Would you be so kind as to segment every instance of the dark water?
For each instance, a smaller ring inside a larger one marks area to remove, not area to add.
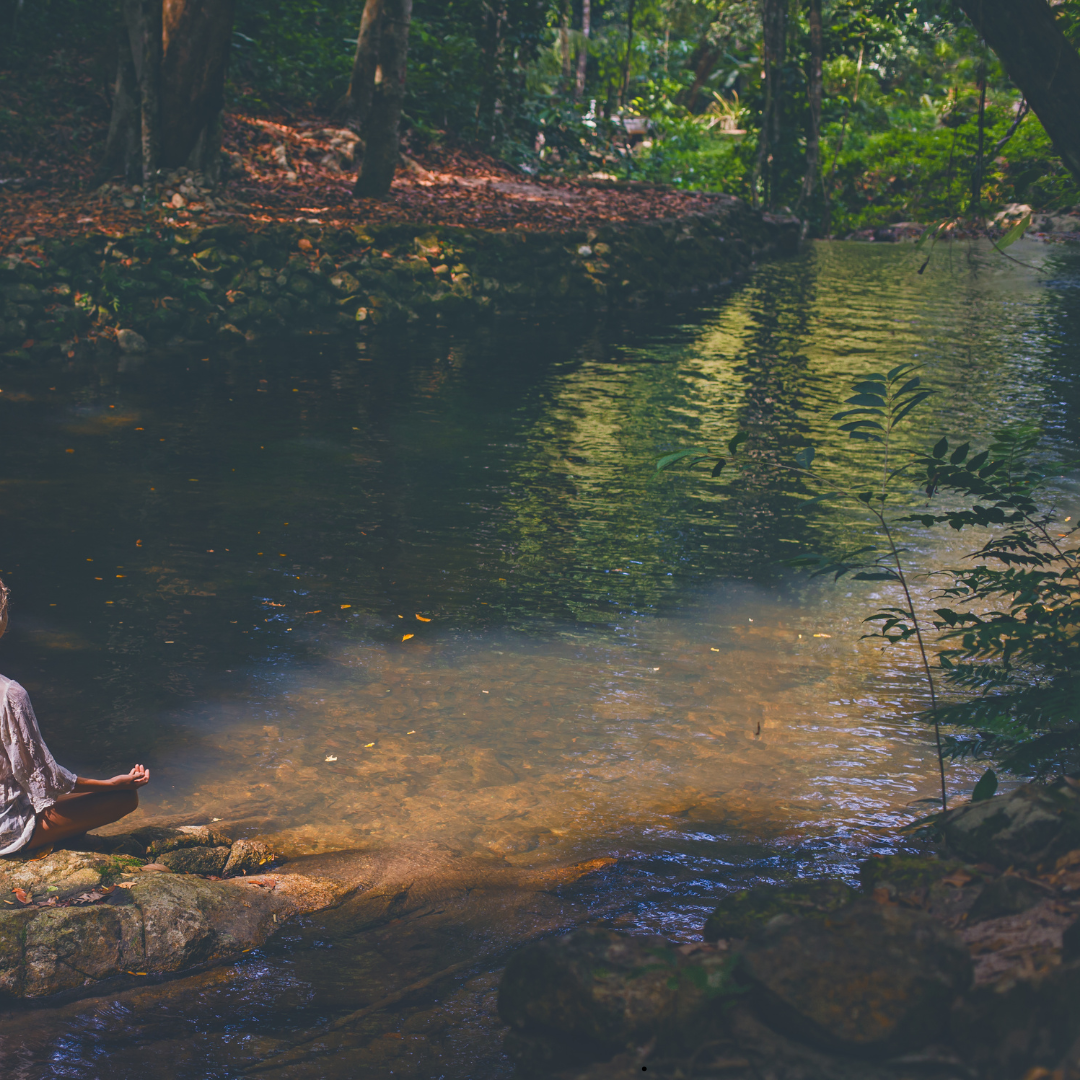
[[[515,907],[476,901],[378,930],[351,926],[344,914],[310,921],[234,966],[201,976],[0,1018],[0,1065],[9,1076],[227,1076],[290,1031],[303,1031],[466,957],[484,957],[477,968],[373,1017],[317,1058],[267,1076],[506,1076],[492,1000],[503,949],[531,934],[591,917],[692,938],[716,894],[735,881],[804,869],[845,871],[935,786],[925,733],[909,719],[924,701],[912,656],[858,644],[869,596],[856,586],[810,587],[781,565],[800,548],[846,536],[853,522],[834,511],[801,512],[794,488],[763,466],[744,484],[652,476],[651,462],[673,446],[722,444],[740,426],[763,464],[810,440],[827,459],[849,459],[853,445],[834,441],[828,419],[854,375],[915,359],[941,393],[913,432],[928,441],[944,432],[982,437],[1007,420],[1041,418],[1055,444],[1080,443],[1079,262],[1068,250],[1029,247],[1025,267],[957,246],[920,277],[911,249],[833,244],[761,268],[748,285],[695,314],[623,325],[532,322],[335,347],[307,338],[228,356],[204,353],[0,369],[0,572],[13,590],[13,628],[0,647],[2,670],[29,687],[54,753],[84,775],[107,775],[143,760],[154,771],[141,819],[206,822],[272,838],[291,853],[422,840],[523,867],[605,855],[621,860],[609,873]],[[965,541],[914,534],[911,543],[929,568],[964,554]],[[955,768],[953,789],[969,790],[975,771]]]

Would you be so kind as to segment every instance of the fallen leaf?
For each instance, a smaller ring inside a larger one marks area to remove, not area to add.
[[[335,762],[339,759],[336,755],[327,755],[324,760],[327,762]]]
[[[406,641],[414,637],[414,634],[410,633],[409,634],[405,634],[402,639],[402,641]]]
[[[418,620],[424,622],[430,622],[433,620],[423,616],[419,614],[416,614],[415,617]]]
[[[353,606],[350,604],[343,604],[339,606],[342,608],[340,609],[345,609],[350,608]]]
[[[29,894],[20,887],[16,887],[12,891],[18,901],[22,904],[27,904],[31,902],[32,898],[32,894]]]
[[[817,633],[812,636],[818,638],[831,638],[831,635],[823,633]]]
[[[365,748],[369,748],[374,747],[375,743],[373,742],[365,745]]]
[[[147,974],[146,972],[126,971],[127,974],[134,976],[146,976]]]
[[[940,879],[943,883],[952,885],[958,888],[961,888],[968,883],[973,880],[973,876],[962,870],[957,870],[947,876]]]

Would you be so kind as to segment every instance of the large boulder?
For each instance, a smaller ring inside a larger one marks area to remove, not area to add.
[[[498,1015],[512,1028],[508,1048],[515,1058],[545,1056],[550,1064],[569,1059],[601,1060],[636,1042],[685,1042],[706,1029],[723,1001],[736,991],[730,976],[732,964],[728,951],[703,945],[677,946],[658,936],[633,937],[612,930],[589,928],[527,946],[513,956],[499,984]]]
[[[972,982],[972,961],[964,944],[950,931],[923,913],[863,900],[832,914],[802,917],[778,916],[763,928],[741,953],[740,974],[750,982],[753,1003],[759,1016],[775,1030],[826,1049],[868,1056],[884,1056],[917,1050],[945,1033],[950,1005]]]
[[[941,824],[948,847],[963,859],[976,863],[985,862],[1004,869],[1011,866],[1033,869],[1052,865],[1060,857],[1080,846],[1080,793],[1068,782],[1057,785],[1025,785],[1008,794],[965,805],[948,813]]]
[[[748,938],[774,918],[781,915],[803,915],[838,911],[855,901],[859,895],[845,883],[837,880],[824,879],[797,882],[781,885],[761,885],[748,889],[730,893],[722,899],[706,921],[702,936],[707,941]]]

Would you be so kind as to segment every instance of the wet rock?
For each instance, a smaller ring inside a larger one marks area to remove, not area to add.
[[[229,856],[221,872],[223,876],[255,873],[279,860],[280,856],[268,845],[262,841],[250,839],[242,839],[235,842],[230,849]]]
[[[136,331],[129,329],[119,329],[117,333],[117,343],[122,352],[127,354],[142,353],[146,352],[149,347],[145,338]]]
[[[43,911],[27,921],[23,963],[24,975],[23,993],[29,997],[37,997],[62,990],[80,987],[86,982],[109,976],[117,970],[123,937],[120,925],[121,915],[115,907],[101,905],[86,909],[60,908]]]
[[[135,831],[130,834],[135,840],[145,845],[145,854],[149,857],[154,858],[168,852],[191,847],[207,847],[230,846],[232,842],[228,836],[210,826],[182,826],[174,828],[149,826]]]
[[[1046,899],[1045,891],[1015,874],[1004,874],[984,885],[968,912],[968,922],[971,923],[1018,914],[1033,907]]]
[[[168,851],[158,857],[158,861],[175,874],[222,875],[230,857],[230,848],[222,845],[217,847],[187,847]]]
[[[506,1049],[519,1061],[529,1056],[553,1062],[571,1058],[595,1060],[610,1056],[630,1043],[656,1038],[661,1043],[700,1037],[736,989],[730,977],[732,962],[728,952],[708,946],[675,946],[662,937],[632,937],[612,930],[591,928],[526,946],[511,959],[499,985],[498,1014],[512,1028]]]
[[[979,897],[985,886],[987,875],[978,869],[957,860],[930,858],[923,856],[894,855],[873,858],[860,865],[860,882],[864,893],[883,903],[896,903],[906,907],[919,908],[940,919],[954,920],[968,912]]]
[[[1011,866],[1036,869],[1041,865],[1052,865],[1057,858],[1080,846],[1080,794],[1067,784],[1045,786],[1028,784],[1010,793],[961,807],[947,814],[942,825],[948,847],[962,858],[975,862],[986,862],[1004,869]]]
[[[926,914],[864,900],[832,914],[803,917],[778,916],[757,933],[740,957],[740,975],[750,980],[753,1003],[760,1018],[781,1033],[830,1050],[869,1056],[886,1056],[917,1050],[943,1034],[953,1000],[971,984],[972,962],[966,947],[956,936]]]
[[[797,882],[785,885],[762,885],[730,894],[722,899],[708,919],[703,931],[705,941],[748,938],[777,915],[799,915],[838,911],[858,899],[858,894],[843,882],[834,880],[818,880]]]
[[[953,1039],[960,1052],[982,1080],[1013,1080],[1017,1077],[1036,1075],[1050,1077],[1049,1073],[1070,1048],[1080,1030],[1080,960],[1060,965],[1048,965],[1038,970],[1011,974],[973,988],[954,1007],[951,1022]],[[1035,1074],[1034,1070],[1040,1066],[1049,1071]]]
[[[94,853],[60,850],[41,857],[38,851],[23,856],[15,855],[0,860],[0,900],[11,900],[14,889],[19,888],[32,897],[47,897],[62,901],[92,890],[100,885],[109,883],[134,864],[135,860],[128,858],[115,858]]]

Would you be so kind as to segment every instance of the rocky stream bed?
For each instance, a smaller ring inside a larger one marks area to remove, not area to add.
[[[924,853],[876,857],[862,864],[857,888],[841,880],[806,880],[733,891],[721,897],[698,943],[622,933],[601,923],[526,943],[510,960],[499,987],[499,1014],[508,1027],[506,1050],[524,1075],[601,1078],[641,1075],[772,1080],[899,1080],[918,1077],[999,1080],[1076,1080],[1080,1068],[1080,783],[1064,780],[956,808],[941,822],[942,841]],[[252,838],[234,842],[211,826],[146,827],[121,836],[88,837],[79,850],[49,851],[0,860],[0,995],[9,1002],[108,993],[110,987],[213,965],[261,944],[290,918],[351,903],[350,918],[375,926],[442,898],[480,888],[546,893],[610,865],[612,860],[533,870],[462,857],[437,844],[403,845],[389,851],[345,851],[282,862],[269,846]],[[279,1051],[303,1058],[307,1048]]]

